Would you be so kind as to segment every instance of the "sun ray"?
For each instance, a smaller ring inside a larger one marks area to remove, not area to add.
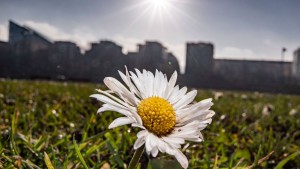
[[[148,13],[151,8],[152,7],[147,7],[144,11],[133,20],[127,27],[128,28],[125,28],[123,32],[126,32],[127,31],[134,26],[137,22],[143,18],[143,16],[144,16]]]
[[[172,6],[169,7],[173,9],[171,10],[174,10],[184,16],[191,21],[197,24],[198,25],[203,29],[207,30],[207,27],[206,27],[198,20],[185,12],[181,10],[177,7],[172,5]]]
[[[164,40],[167,35],[166,31],[166,27],[172,27],[173,31],[178,33],[182,31],[181,27],[183,23],[179,23],[178,18],[180,16],[183,18],[185,18],[184,21],[196,23],[200,29],[206,30],[207,28],[200,22],[199,18],[195,18],[186,12],[181,9],[181,5],[186,3],[190,0],[143,0],[138,3],[130,5],[113,15],[122,15],[133,12],[133,11],[137,11],[138,13],[126,27],[124,28],[123,33],[127,32],[131,29],[136,25],[141,23],[145,24],[144,32],[146,36],[150,36],[152,38],[160,38],[157,40]]]
[[[118,17],[128,13],[132,11],[138,10],[139,9],[147,5],[147,2],[145,1],[141,1],[141,2],[134,4],[129,5],[125,7],[119,11],[114,12],[110,13],[111,14],[106,16],[106,17],[110,17],[110,18],[114,17]]]

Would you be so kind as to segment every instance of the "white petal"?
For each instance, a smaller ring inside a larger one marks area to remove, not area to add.
[[[139,72],[141,71],[135,68],[136,74],[137,75],[139,79],[143,79],[143,76],[141,72]]]
[[[145,92],[144,85],[142,85],[142,83],[138,77],[137,76],[137,75],[130,71],[131,77],[132,80],[135,85],[140,93],[141,99],[147,98],[145,96]]]
[[[181,165],[184,169],[188,168],[188,161],[187,157],[179,150],[177,148],[174,155],[177,160]]]
[[[92,97],[104,103],[110,104],[114,106],[128,110],[130,110],[129,108],[119,103],[118,103],[110,98],[106,96],[99,94],[94,94],[89,97]]]
[[[187,116],[190,116],[197,112],[201,111],[202,110],[206,110],[210,109],[210,107],[214,104],[210,101],[211,102],[207,102],[206,100],[202,101],[201,101],[197,103],[186,106],[182,109],[178,109],[176,112],[177,118],[177,120],[179,120]]]
[[[135,141],[134,146],[134,148],[135,150],[142,146],[145,142],[144,138],[139,138]]]
[[[147,152],[151,152],[151,151],[153,147],[151,143],[152,139],[151,141],[151,135],[153,134],[149,133],[145,138],[145,147]]]
[[[160,80],[158,75],[158,73],[159,75],[158,70],[156,70],[155,73],[153,84],[153,95],[156,96],[160,96],[158,94],[160,86]]]
[[[155,78],[152,72],[144,70],[143,71],[143,79],[142,83],[144,84],[144,87],[146,91],[145,90],[146,95],[145,96],[146,98],[151,97],[154,95],[154,78]]]
[[[162,97],[167,86],[168,81],[167,80],[167,79],[162,72],[158,71],[158,75],[157,73],[158,79],[158,83],[156,84],[157,86],[156,85],[157,90],[155,91],[157,91],[156,95],[160,97]]]
[[[185,140],[184,142],[184,139],[180,138],[174,138],[166,137],[162,137],[162,139],[166,142],[170,144],[176,144],[177,145],[184,144]]]
[[[200,140],[198,141],[203,141],[204,139],[204,138],[201,132],[199,132],[199,138]]]
[[[115,101],[120,104],[126,107],[133,107],[131,106],[120,99],[111,94],[107,91],[103,91],[99,89],[96,90],[103,95],[104,95]]]
[[[182,98],[186,93],[187,89],[188,88],[185,87],[181,88],[179,91],[175,92],[174,90],[174,94],[171,95],[169,99],[169,102],[173,105],[181,99],[182,99]]]
[[[148,71],[147,72],[147,76],[149,77],[147,77],[149,81],[148,83],[147,81],[148,85],[147,89],[149,90],[148,95],[148,97],[150,97],[154,95],[154,93],[153,89],[154,85],[153,82],[154,84],[154,76],[152,72]]]
[[[103,105],[102,107],[98,109],[97,113],[100,113],[106,111],[114,111],[122,114],[128,117],[133,115],[132,114],[130,111],[129,111],[125,109],[114,106],[110,104],[103,104]]]
[[[137,137],[140,138],[145,137],[148,133],[148,131],[147,130],[143,130],[137,133]]]
[[[197,94],[197,92],[198,91],[195,90],[191,91],[188,93],[175,104],[173,106],[174,109],[176,110],[187,105],[192,102]]]
[[[157,146],[160,152],[165,153],[166,151],[167,144],[162,140],[159,141]]]
[[[177,73],[175,70],[171,77],[166,88],[163,98],[168,99],[172,91],[173,90],[176,83],[177,77]]]
[[[98,100],[108,104],[112,106],[106,106],[108,110],[108,107],[111,108],[112,111],[116,111],[127,116],[128,112],[134,117],[137,123],[142,124],[142,121],[140,117],[137,113],[135,108],[131,106],[117,98],[107,92],[99,90],[98,91],[103,93],[108,96],[106,96],[99,94],[94,94],[89,97],[91,97],[95,98]],[[104,111],[107,109],[105,108],[100,108],[98,111],[99,112]],[[128,111],[125,115],[125,113],[126,109]],[[123,109],[124,111],[120,110]],[[117,110],[119,109],[120,111]]]
[[[214,111],[210,110],[203,110],[205,111],[200,111],[190,116],[188,116],[184,118],[177,121],[178,124],[187,124],[194,120],[198,120],[202,122],[200,123],[205,123],[210,124],[212,120],[211,118],[215,113]]]
[[[210,110],[203,110],[197,111],[197,109],[195,113],[193,110],[193,113],[183,117],[182,116],[178,117],[179,118],[175,120],[177,120],[177,123],[182,123],[191,119],[199,120],[203,119],[207,119],[206,116],[214,111]]]
[[[110,129],[120,126],[127,124],[133,123],[134,121],[133,119],[126,117],[120,117],[116,119],[110,124],[108,128]]]
[[[132,123],[132,127],[137,127],[145,130],[145,127],[143,125],[136,123]]]
[[[169,155],[174,155],[175,153],[175,149],[177,149],[172,147],[168,144],[165,145],[167,145],[166,148],[166,153],[171,154]]]
[[[131,104],[132,105],[137,106],[137,100],[138,100],[133,93],[132,93],[121,83],[116,79],[112,77],[106,77],[105,79],[104,77],[104,82],[107,87],[113,91],[120,97],[125,101]]]
[[[151,152],[152,156],[155,157],[158,155],[158,151],[159,152],[157,147],[154,147]]]
[[[142,84],[144,85],[145,91],[145,97],[148,97],[146,98],[153,96],[153,80],[154,78],[152,73],[148,71],[144,70],[143,71],[142,77],[143,75]]]
[[[120,71],[118,71],[120,76],[127,86],[129,87],[130,91],[137,95],[140,99],[141,98],[140,93],[137,89],[133,84],[131,81],[131,79],[128,72],[127,67],[126,68],[126,75],[125,75]]]
[[[142,125],[142,121],[140,117],[137,113],[136,110],[134,110],[128,111],[128,109],[120,108],[110,104],[105,104],[100,108],[98,109],[97,113],[100,113],[106,111],[114,111],[124,115],[131,118],[135,119],[135,121],[138,125]]]
[[[170,96],[166,99],[170,102],[172,100],[175,95],[177,95],[177,94],[179,91],[179,87],[177,84],[173,89],[169,95]]]
[[[168,135],[168,137],[182,138],[186,139],[187,138],[198,138],[199,136],[199,132],[197,128],[192,128],[189,130],[174,130],[172,134]]]
[[[205,99],[200,101],[199,102],[194,104],[190,104],[183,108],[190,108],[196,106],[197,106],[202,109],[205,109],[202,107],[206,107],[207,104],[212,104],[213,106],[212,99],[211,98],[207,98],[209,99]]]
[[[199,138],[185,138],[185,140],[195,142],[203,142],[203,139]]]

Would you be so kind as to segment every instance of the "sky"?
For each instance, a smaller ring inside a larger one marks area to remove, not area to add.
[[[182,71],[185,65],[186,42],[208,42],[213,43],[215,48],[214,55],[215,58],[254,60],[281,60],[281,53],[284,46],[287,50],[284,55],[284,61],[291,61],[293,57],[293,51],[300,47],[300,0],[244,0],[50,0],[0,0],[0,40],[8,41],[8,21],[12,20],[22,25],[27,25],[53,40],[66,40],[75,42],[83,49],[88,50],[90,42],[96,42],[100,40],[111,40],[123,47],[123,52],[136,51],[138,43],[143,43],[147,40],[159,41],[171,52],[177,57]]]

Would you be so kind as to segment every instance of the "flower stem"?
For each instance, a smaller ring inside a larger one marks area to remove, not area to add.
[[[132,159],[131,160],[129,164],[128,169],[134,169],[136,168],[143,153],[144,149],[144,145],[142,146],[136,150],[134,154]]]

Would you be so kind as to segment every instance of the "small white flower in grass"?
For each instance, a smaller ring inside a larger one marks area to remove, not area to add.
[[[183,168],[188,168],[188,161],[185,155],[179,150],[186,141],[192,141],[199,142],[203,141],[203,137],[200,131],[204,129],[212,120],[212,116],[216,113],[209,108],[213,105],[212,99],[203,100],[197,103],[191,103],[197,94],[196,90],[188,92],[186,87],[180,88],[176,85],[177,75],[175,71],[168,82],[167,76],[161,72],[156,70],[155,75],[149,71],[144,70],[141,72],[136,69],[136,73],[126,71],[125,75],[119,71],[120,76],[126,85],[111,77],[106,77],[104,80],[105,85],[110,89],[106,91],[98,90],[99,94],[94,94],[90,96],[104,103],[102,107],[98,111],[98,113],[106,111],[115,111],[124,115],[124,117],[120,117],[114,120],[109,126],[109,128],[130,124],[134,127],[138,127],[142,129],[137,135],[137,139],[134,145],[135,150],[145,144],[145,149],[148,154],[152,154],[155,158],[159,151],[165,153],[175,156]]]

